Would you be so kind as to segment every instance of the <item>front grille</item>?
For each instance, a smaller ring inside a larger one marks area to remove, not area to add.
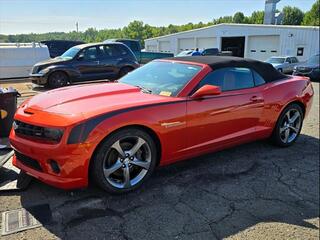
[[[298,73],[307,74],[311,73],[313,69],[312,68],[304,67],[298,67],[296,70]]]
[[[19,121],[16,120],[14,123],[14,129],[16,134],[30,137],[34,137],[39,138],[46,139],[45,134],[44,136],[45,128],[29,124]]]
[[[38,68],[38,66],[34,66],[32,69],[32,74],[34,74],[38,73],[39,66]]]
[[[16,151],[15,150],[15,155],[17,159],[25,165],[36,170],[37,170],[41,172],[43,171],[38,161],[20,153]]]

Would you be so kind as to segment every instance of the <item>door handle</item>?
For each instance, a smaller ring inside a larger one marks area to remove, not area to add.
[[[252,96],[250,99],[251,102],[262,102],[263,100],[263,98],[261,97],[256,96]]]

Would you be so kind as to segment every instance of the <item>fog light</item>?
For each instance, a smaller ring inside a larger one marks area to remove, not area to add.
[[[53,172],[58,174],[59,172],[60,174],[60,168],[58,164],[55,160],[49,160],[49,163]]]

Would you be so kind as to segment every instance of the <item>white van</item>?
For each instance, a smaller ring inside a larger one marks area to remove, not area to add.
[[[0,43],[0,79],[11,78],[19,78],[28,77],[31,70],[34,64],[36,63],[50,58],[49,51],[47,46],[39,43]]]

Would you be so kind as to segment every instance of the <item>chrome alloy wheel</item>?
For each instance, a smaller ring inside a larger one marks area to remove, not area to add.
[[[130,188],[138,183],[144,178],[148,171],[150,167],[151,161],[151,150],[149,145],[143,138],[135,136],[130,137],[126,137],[116,141],[112,145],[105,156],[103,162],[103,170],[104,176],[109,183],[114,187],[122,189],[126,188]]]
[[[302,122],[302,118],[301,114],[297,109],[291,108],[286,113],[279,129],[280,133],[280,138],[283,143],[290,143],[295,140],[299,133],[301,128]]]

